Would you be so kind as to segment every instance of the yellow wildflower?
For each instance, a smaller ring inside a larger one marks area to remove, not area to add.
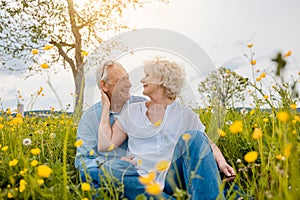
[[[288,52],[284,54],[284,57],[288,57],[292,55],[292,51],[289,50]]]
[[[223,137],[227,134],[221,129],[217,129],[218,134],[222,137]]]
[[[32,48],[31,53],[35,55],[39,53],[38,49],[33,49]]]
[[[86,198],[81,199],[84,200],[88,200],[88,198],[84,197]]]
[[[232,133],[239,133],[243,131],[243,126],[242,121],[235,121],[232,125],[231,124],[229,128]]]
[[[269,119],[267,118],[263,118],[263,122],[265,122],[265,123],[269,121]]]
[[[256,80],[257,82],[261,81],[262,78],[261,77],[257,77]]]
[[[48,178],[52,172],[52,170],[49,166],[45,165],[41,165],[39,166],[38,166],[37,170],[38,176],[42,177],[43,178]]]
[[[50,68],[48,67],[50,66],[46,63],[44,63],[39,66],[44,69]]]
[[[189,139],[190,141],[191,135],[189,133],[185,133],[182,135],[182,139],[187,142]]]
[[[2,151],[7,151],[8,150],[8,146],[3,146],[2,149]]]
[[[296,135],[298,133],[296,132],[298,131],[294,130],[293,129],[292,134]]]
[[[247,46],[248,48],[252,48],[253,47],[253,43],[248,43]]]
[[[89,183],[82,183],[81,187],[82,191],[90,191],[91,188]]]
[[[0,117],[0,121],[4,120],[3,119],[3,117]]]
[[[290,108],[294,110],[297,108],[297,105],[294,103],[290,105]]]
[[[251,65],[256,65],[256,60],[251,60]]]
[[[43,50],[49,50],[53,48],[53,45],[48,44],[44,46],[46,47],[43,48]]]
[[[292,144],[289,143],[285,145],[283,152],[284,156],[288,158],[291,154]]]
[[[164,171],[165,171],[169,168],[170,164],[170,161],[168,160],[163,160],[159,161],[156,165],[156,169],[161,172]]]
[[[24,179],[21,179],[20,182],[19,191],[22,193],[26,188],[26,183]]]
[[[278,120],[284,123],[285,123],[289,120],[289,116],[288,112],[285,111],[281,111],[277,113],[277,116]]]
[[[260,76],[260,77],[265,78],[266,77],[266,73],[262,73]]]
[[[83,50],[81,53],[82,57],[88,56],[89,53],[87,51]]]
[[[4,128],[4,125],[2,124],[0,124],[0,130]]]
[[[156,122],[155,121],[154,126],[156,126],[157,127],[161,125],[161,120],[160,120]]]
[[[33,160],[31,163],[31,166],[35,167],[36,165],[37,167],[38,161],[37,160]]]
[[[268,95],[264,95],[264,99],[268,99],[270,97]]]
[[[89,153],[90,156],[94,155],[94,150],[92,148]]]
[[[9,161],[9,165],[10,167],[13,166],[17,165],[18,161],[17,159],[13,159],[12,161]]]
[[[139,176],[139,178],[138,178],[141,183],[145,185],[149,184],[154,181],[154,180],[156,176],[155,172],[151,172],[149,173],[145,176]]]
[[[156,183],[152,183],[152,184],[147,185],[146,190],[147,193],[151,195],[159,195],[161,192],[161,188],[160,184]]]
[[[279,154],[275,156],[276,159],[281,160],[284,158],[281,154]]]
[[[7,116],[8,115],[12,114],[12,112],[10,108],[7,108],[6,111]]]
[[[226,74],[230,74],[232,72],[228,69],[226,69]]]
[[[37,181],[38,185],[43,185],[44,184],[44,180],[42,179],[38,179]]]
[[[13,196],[11,192],[8,192],[7,196],[9,199],[13,198]]]
[[[12,119],[11,123],[14,125],[19,125],[23,124],[23,119],[20,117],[16,117]]]
[[[37,155],[40,154],[41,151],[38,147],[34,149],[30,149],[32,150],[30,151],[33,155]]]
[[[259,128],[255,128],[252,136],[254,140],[255,139],[257,140],[261,138],[263,133],[261,129]]]
[[[250,151],[252,152],[248,152],[244,157],[244,160],[249,163],[252,162],[253,162],[257,159],[258,155],[258,152],[256,151]]]
[[[83,141],[84,140],[81,139],[77,140],[74,144],[75,147],[79,147],[83,145]]]
[[[20,175],[22,176],[26,175],[25,174],[28,170],[29,169],[25,168],[24,169],[20,171]]]
[[[114,144],[111,144],[109,148],[108,147],[108,151],[112,151],[115,147]]]
[[[138,165],[142,165],[142,160],[140,158],[137,162]]]

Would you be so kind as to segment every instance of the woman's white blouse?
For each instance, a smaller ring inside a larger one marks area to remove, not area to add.
[[[163,189],[167,170],[159,173],[156,169],[156,164],[163,160],[172,161],[173,153],[177,142],[180,136],[187,130],[199,130],[204,132],[205,128],[201,122],[198,115],[196,114],[190,109],[176,102],[171,103],[173,104],[168,105],[165,111],[164,117],[160,125],[156,126],[152,124],[146,115],[147,108],[146,106],[146,102],[139,102],[130,104],[124,107],[120,114],[115,117],[121,125],[123,130],[128,134],[128,154],[136,156],[133,159],[138,163],[136,167],[138,172],[141,176],[145,175],[152,171],[156,171],[156,180],[161,186]]]

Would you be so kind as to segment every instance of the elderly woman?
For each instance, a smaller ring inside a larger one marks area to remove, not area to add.
[[[165,180],[168,172],[168,168],[178,168],[182,170],[185,187],[189,192],[193,199],[215,199],[219,194],[219,177],[217,167],[212,152],[213,151],[220,168],[224,167],[234,175],[233,169],[226,162],[219,149],[212,143],[212,149],[208,146],[208,140],[204,132],[205,128],[199,119],[199,116],[190,109],[175,101],[179,95],[185,83],[185,71],[174,62],[170,62],[166,60],[156,59],[145,63],[144,70],[145,76],[141,81],[144,87],[143,94],[149,97],[150,101],[135,103],[124,106],[120,114],[116,116],[116,121],[111,128],[107,115],[108,116],[110,104],[107,95],[102,91],[103,110],[98,133],[99,142],[98,147],[100,151],[108,151],[122,144],[128,136],[128,148],[129,154],[133,156],[133,160],[137,163],[136,167],[137,171],[140,176],[147,176],[151,171],[156,173],[155,183],[159,185],[161,189],[170,190],[170,186],[165,184]],[[182,148],[178,141],[183,139],[191,143],[188,147]],[[194,178],[191,175],[192,170],[202,178]],[[173,166],[178,163],[182,166]]]

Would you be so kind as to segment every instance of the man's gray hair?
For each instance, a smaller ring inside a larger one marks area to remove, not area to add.
[[[99,64],[101,65],[98,67],[97,66],[96,73],[96,78],[97,84],[99,89],[101,89],[100,85],[100,81],[102,80],[106,83],[110,82],[109,81],[108,72],[110,70],[108,70],[111,66],[115,66],[116,65],[122,67],[123,67],[120,63],[113,61],[107,61],[103,64]]]

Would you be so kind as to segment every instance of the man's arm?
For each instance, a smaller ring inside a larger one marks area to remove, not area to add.
[[[106,94],[102,91],[101,90],[102,100],[102,113],[98,131],[98,150],[101,151],[109,151],[113,149],[114,147],[118,147],[120,145],[126,140],[127,136],[125,132],[121,129],[119,123],[118,125],[117,120],[111,128],[109,118],[110,110],[110,102]]]

